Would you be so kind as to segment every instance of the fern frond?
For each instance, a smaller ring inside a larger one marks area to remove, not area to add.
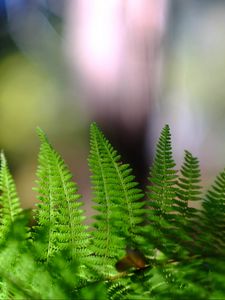
[[[203,204],[203,228],[205,245],[206,249],[204,249],[207,254],[211,256],[217,256],[222,255],[224,258],[225,236],[225,170],[219,174],[216,179],[214,183],[207,193],[204,199]]]
[[[180,261],[180,262],[176,264],[175,268],[173,273],[175,278],[174,283],[172,281],[170,284],[170,292],[171,298],[178,299],[203,299],[201,300],[208,299],[212,299],[213,282],[212,282],[210,274],[205,266],[204,261],[201,257],[195,256],[197,257],[190,257],[189,260]],[[176,282],[181,283],[177,286]]]
[[[176,210],[175,206],[177,183],[177,172],[178,171],[174,170],[175,164],[172,156],[171,137],[170,130],[167,124],[163,129],[161,133],[159,141],[156,148],[156,152],[152,167],[150,171],[150,175],[149,182],[150,184],[147,188],[149,192],[147,194],[149,199],[148,204],[150,208],[149,211],[149,219],[150,223],[149,230],[150,237],[149,238],[150,243],[154,243],[154,247],[165,251],[168,246],[170,242],[171,237],[169,236],[172,232],[172,229],[174,225],[175,214]],[[172,243],[172,247],[174,247],[174,243]]]
[[[131,289],[130,287],[131,283],[129,279],[127,278],[123,279],[125,280],[119,279],[121,280],[116,280],[116,282],[109,282],[108,285],[107,290],[108,294],[108,298],[111,300],[115,300],[126,299],[126,296],[131,295]]]
[[[72,272],[76,272],[76,268],[72,264],[69,273],[65,267],[66,263],[66,256],[54,258],[54,267],[50,268],[48,265],[35,261],[35,257],[38,256],[36,252],[37,250],[34,245],[29,248],[31,249],[21,249],[21,240],[26,234],[26,229],[20,221],[16,221],[12,226],[11,231],[8,236],[8,241],[5,248],[1,249],[0,262],[0,271],[1,285],[0,294],[2,297],[7,296],[3,299],[70,299],[70,294],[73,287],[72,284],[77,275]],[[69,283],[70,286],[69,293],[66,288]],[[71,280],[67,280],[69,276]]]
[[[199,219],[201,202],[202,198],[202,193],[200,183],[201,182],[200,175],[201,177],[198,159],[189,152],[185,151],[184,162],[181,168],[180,175],[178,181],[177,197],[176,201],[177,219],[177,228],[179,228],[179,237],[175,240],[179,240],[181,252],[183,250],[184,255],[184,246],[187,251],[187,247],[190,249],[187,252],[194,254],[194,249],[196,252],[197,248],[195,247],[199,236],[200,228],[200,224]]]
[[[93,231],[93,251],[100,259],[101,264],[106,265],[115,263],[115,259],[120,257],[126,246],[127,240],[127,236],[133,242],[141,231],[141,227],[138,226],[143,220],[144,211],[143,206],[145,204],[139,201],[143,196],[140,189],[137,188],[138,183],[134,182],[134,176],[130,175],[132,171],[129,165],[120,163],[120,157],[95,124],[92,124],[90,129],[91,141],[91,147],[89,159],[89,163],[90,169],[93,175],[91,177],[95,198],[92,200],[98,204],[94,208],[100,212],[96,217],[96,221],[94,225],[97,229]]]
[[[86,227],[82,223],[84,218],[83,215],[83,211],[80,209],[81,203],[77,201],[81,197],[77,192],[77,187],[75,183],[71,181],[72,175],[61,157],[52,147],[48,141],[46,136],[42,130],[38,129],[37,131],[41,142],[39,157],[39,164],[37,173],[38,179],[38,198],[40,202],[36,211],[36,219],[38,224],[35,228],[36,234],[33,238],[38,241],[38,232],[42,232],[45,231],[46,242],[45,242],[42,255],[41,260],[49,260],[56,252],[64,250],[71,250],[71,257],[67,259],[81,258],[84,257],[88,254],[88,236],[86,231]]]
[[[7,161],[3,152],[1,152],[0,157],[1,161],[0,178],[0,207],[1,205],[0,212],[0,241],[3,241],[11,225],[22,211],[17,193],[15,184],[12,176],[9,170],[8,166]]]
[[[193,218],[198,211],[196,207],[194,209],[193,205],[195,202],[195,206],[200,206],[201,196],[201,187],[199,184],[201,180],[200,177],[201,176],[200,171],[198,159],[195,157],[193,157],[191,153],[185,150],[184,162],[181,168],[181,176],[179,176],[178,185],[179,188],[177,193],[179,201],[177,201],[178,209],[184,220]],[[192,207],[189,205],[192,204]]]

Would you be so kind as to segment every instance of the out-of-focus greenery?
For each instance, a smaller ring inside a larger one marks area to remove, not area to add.
[[[38,124],[42,124],[49,129],[55,126],[57,117],[59,98],[60,97],[59,92],[53,80],[49,78],[40,65],[35,65],[23,57],[22,55],[14,54],[2,61],[0,65],[0,84],[1,88],[0,97],[0,109],[1,147],[6,148],[11,152],[17,151],[22,152],[24,146],[27,147],[27,143],[29,140],[30,148],[33,148],[34,141],[33,136],[34,129]]]
[[[15,51],[8,55],[4,56],[0,62],[0,147],[4,149],[7,153],[15,174],[18,180],[23,205],[30,207],[35,200],[34,195],[31,190],[35,176],[35,171],[37,147],[37,143],[34,132],[36,127],[40,126],[50,133],[50,135],[73,166],[74,161],[81,160],[81,152],[85,152],[85,140],[84,129],[85,119],[82,114],[76,113],[77,110],[76,99],[70,99],[71,95],[66,92],[66,87],[59,83],[56,78],[52,77],[41,64],[33,62],[20,53]],[[76,149],[73,157],[70,153],[70,149],[75,147],[76,142]]]

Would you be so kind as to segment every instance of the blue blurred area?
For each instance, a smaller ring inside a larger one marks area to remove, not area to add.
[[[1,24],[5,24],[4,23],[6,20],[6,13],[5,0],[1,0],[0,3],[0,10]]]

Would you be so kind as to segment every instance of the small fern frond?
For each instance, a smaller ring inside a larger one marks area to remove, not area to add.
[[[184,162],[181,168],[181,175],[178,181],[178,186],[179,188],[177,193],[179,201],[177,201],[178,209],[184,220],[192,218],[198,210],[195,208],[193,208],[193,204],[200,206],[201,196],[201,187],[199,184],[201,180],[200,177],[201,176],[200,171],[198,159],[195,157],[193,157],[191,153],[185,150]],[[189,205],[192,204],[192,207]]]
[[[147,188],[149,192],[147,194],[149,199],[148,204],[150,208],[149,211],[149,219],[150,223],[149,230],[150,236],[149,241],[155,243],[155,247],[163,251],[168,245],[169,240],[170,228],[172,230],[174,223],[176,208],[175,210],[176,190],[177,178],[178,178],[176,169],[174,171],[175,163],[172,155],[171,136],[169,127],[167,124],[163,129],[161,133],[159,141],[156,147],[156,152],[152,167],[150,171],[150,176],[149,180],[150,184]]]
[[[120,163],[120,156],[114,149],[95,124],[92,124],[90,129],[91,141],[91,147],[89,159],[89,163],[90,169],[93,175],[91,176],[95,198],[92,200],[98,204],[94,207],[100,212],[96,217],[95,226],[97,230],[93,231],[93,250],[95,254],[108,260],[110,257],[115,263],[115,258],[122,254],[121,249],[125,250],[127,236],[133,242],[141,231],[141,227],[137,226],[144,220],[143,215],[144,215],[143,204],[139,201],[143,196],[141,190],[137,188],[137,184],[134,180],[134,176],[130,174],[132,171],[129,165]]]
[[[22,211],[17,193],[15,184],[12,176],[9,170],[8,166],[7,161],[3,152],[1,152],[0,157],[1,161],[0,178],[0,207],[1,205],[0,212],[0,234],[1,236],[0,241],[3,241],[6,234],[10,228],[11,225]]]
[[[108,292],[108,297],[110,300],[114,300],[127,299],[126,296],[130,296],[131,288],[130,290],[131,281],[128,279],[130,278],[123,278],[125,279],[116,280],[116,282],[110,282],[109,281],[107,290]]]
[[[42,232],[45,231],[46,241],[41,259],[48,261],[57,251],[70,250],[72,259],[79,257],[85,257],[88,253],[88,236],[86,230],[86,226],[83,225],[83,211],[79,208],[82,204],[77,200],[81,198],[77,191],[77,187],[75,183],[71,181],[72,175],[68,168],[59,154],[51,146],[44,132],[38,128],[37,130],[41,143],[39,158],[39,164],[37,173],[38,179],[38,198],[40,202],[36,211],[36,219],[38,224],[35,228],[36,232],[34,239],[38,240],[38,232]]]
[[[151,184],[148,188],[149,192],[148,195],[150,200],[149,205],[154,209],[155,213],[159,216],[167,215],[174,210],[173,206],[176,195],[176,190],[175,186],[177,182],[177,172],[178,171],[174,170],[175,164],[172,156],[171,137],[170,130],[167,124],[163,129],[158,143],[156,148],[156,152],[154,161],[152,167],[150,171],[150,176],[149,180]]]

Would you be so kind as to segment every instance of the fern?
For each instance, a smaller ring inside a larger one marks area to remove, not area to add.
[[[42,130],[37,130],[41,142],[37,175],[37,188],[39,203],[35,211],[35,225],[31,227],[31,235],[27,233],[28,215],[21,209],[14,182],[10,173],[5,156],[1,152],[0,187],[0,199],[1,203],[0,218],[0,299],[78,299],[91,300],[100,299],[104,300],[131,299],[155,300],[176,299],[223,299],[225,295],[225,266],[224,262],[225,230],[225,171],[221,172],[205,196],[202,196],[199,165],[198,160],[185,150],[184,162],[179,173],[175,169],[175,163],[172,156],[171,138],[169,126],[164,127],[157,145],[155,159],[150,172],[149,183],[147,187],[147,200],[143,200],[143,193],[138,187],[129,165],[121,163],[121,158],[95,124],[91,124],[91,144],[89,160],[96,213],[94,224],[87,233],[87,227],[83,224],[84,218],[77,186],[72,180],[72,175],[62,158],[53,148]],[[203,200],[202,210],[199,206]]]
[[[178,184],[176,204],[176,209],[178,214],[177,219],[177,227],[179,230],[181,238],[180,237],[181,250],[182,252],[184,245],[187,251],[189,256],[192,252],[192,256],[197,253],[197,244],[198,238],[200,231],[200,213],[199,208],[201,205],[201,199],[202,193],[200,184],[201,180],[200,175],[201,177],[198,159],[189,152],[185,151],[184,163],[181,167],[180,175],[178,180]]]
[[[137,236],[141,232],[138,226],[143,220],[143,202],[138,201],[144,196],[137,187],[137,183],[133,181],[135,177],[131,175],[132,170],[129,165],[120,163],[120,157],[103,135],[95,124],[91,125],[91,150],[89,160],[89,165],[92,172],[92,183],[95,196],[94,200],[98,205],[94,207],[100,212],[96,217],[96,221],[94,225],[96,230],[92,232],[93,240],[93,250],[97,260],[99,257],[99,263],[105,265],[106,271],[110,264],[109,273],[111,268],[122,254],[127,244],[128,236],[133,244]],[[117,235],[119,230],[120,236]]]
[[[171,244],[172,233],[175,222],[175,206],[174,208],[177,188],[177,180],[178,178],[176,169],[174,171],[175,163],[172,156],[171,137],[169,126],[167,125],[163,128],[156,150],[155,158],[150,173],[149,182],[150,184],[147,188],[149,192],[147,194],[149,199],[148,204],[150,208],[148,212],[148,217],[150,222],[149,231],[150,236],[149,240],[153,243],[153,247],[165,251],[171,251],[171,247],[174,248],[174,243]]]
[[[21,242],[26,236],[26,232],[24,224],[27,220],[20,218],[11,227],[11,229],[8,235],[8,239],[7,246],[1,251],[0,260],[0,276],[3,278],[4,290],[2,288],[1,295],[3,299],[70,299],[71,292],[75,287],[79,279],[76,273],[79,274],[78,269],[78,262],[73,261],[68,265],[67,261],[69,253],[61,253],[64,255],[56,255],[52,261],[52,264],[41,264],[36,259],[40,250],[36,243],[25,249],[21,249]]]
[[[38,241],[39,238],[38,233],[42,233],[44,230],[46,240],[43,246],[43,250],[40,257],[41,260],[47,261],[59,251],[66,250],[70,250],[71,254],[70,259],[80,258],[88,254],[88,235],[86,231],[86,227],[82,223],[84,218],[80,209],[81,203],[76,201],[81,198],[77,191],[76,184],[71,181],[72,175],[68,169],[60,155],[52,148],[42,130],[38,129],[37,131],[41,141],[41,146],[39,156],[39,165],[37,173],[38,178],[39,178],[37,190],[39,194],[38,198],[41,202],[38,206],[36,213],[37,226],[35,228],[34,239]]]
[[[202,229],[200,237],[201,237],[200,243],[202,247],[202,253],[204,260],[205,265],[210,273],[210,282],[212,287],[213,297],[222,298],[225,294],[225,283],[224,278],[225,270],[225,266],[223,262],[225,258],[225,253],[224,249],[225,245],[225,173],[223,170],[217,177],[213,185],[206,194],[204,198],[203,204],[202,219]]]
[[[194,218],[198,210],[192,206],[195,202],[195,205],[200,206],[201,196],[201,187],[199,184],[201,180],[200,177],[200,172],[198,160],[197,158],[193,157],[191,153],[185,150],[185,155],[184,162],[181,168],[181,176],[179,177],[178,186],[179,186],[178,195],[179,200],[178,202],[178,209],[182,216],[184,221],[185,220]]]
[[[1,152],[0,157],[1,161],[0,178],[0,193],[1,191],[0,199],[0,203],[1,207],[0,212],[0,218],[1,216],[0,223],[1,227],[0,240],[2,243],[5,239],[5,237],[9,230],[12,223],[16,220],[17,216],[21,213],[22,209],[21,210],[20,204],[15,185],[13,178],[8,168],[8,165],[5,156],[3,152]]]
[[[220,255],[224,256],[225,238],[224,231],[225,233],[225,171],[222,171],[217,177],[214,183],[211,188],[207,193],[204,199],[203,204],[203,213],[204,221],[205,229],[204,227],[205,235],[204,240],[207,241],[207,253],[214,256],[216,255]]]

